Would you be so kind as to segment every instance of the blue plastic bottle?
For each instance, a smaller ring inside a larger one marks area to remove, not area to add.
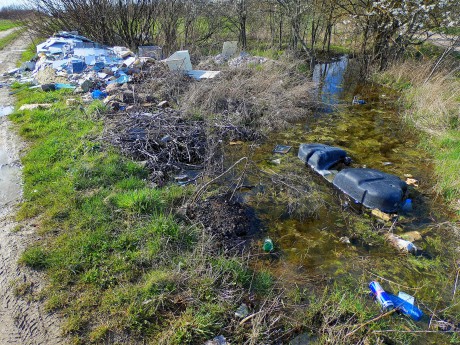
[[[406,199],[402,207],[403,212],[411,212],[412,210],[412,200],[410,199]]]

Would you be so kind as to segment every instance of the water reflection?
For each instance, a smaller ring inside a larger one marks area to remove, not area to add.
[[[318,99],[323,105],[322,112],[332,112],[334,108],[330,106],[341,103],[341,96],[343,89],[344,73],[347,68],[349,61],[348,56],[344,55],[339,60],[326,63],[316,64],[313,71],[312,81],[318,86],[318,90],[317,95]]]

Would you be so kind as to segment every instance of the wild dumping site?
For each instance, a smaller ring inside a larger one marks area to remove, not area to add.
[[[295,344],[460,344],[460,178],[460,57],[459,4],[455,1],[254,1],[250,0],[206,1],[30,1],[25,8],[7,7],[0,10],[0,314],[0,344]]]

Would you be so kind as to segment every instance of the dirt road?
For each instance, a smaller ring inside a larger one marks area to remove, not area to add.
[[[36,296],[43,287],[42,279],[39,274],[28,270],[17,263],[20,255],[27,245],[33,241],[35,236],[33,226],[29,224],[18,224],[14,219],[14,215],[21,196],[21,179],[20,152],[24,149],[24,145],[19,138],[7,117],[0,115],[0,345],[31,345],[60,344],[64,343],[60,336],[58,318],[45,312],[41,304],[32,300],[31,296]],[[15,67],[16,61],[30,41],[24,36],[19,38],[11,44],[0,51],[0,75]],[[0,88],[0,106],[11,105],[15,102],[9,94],[8,88],[4,86]],[[33,292],[22,298],[16,297],[25,291]],[[12,30],[0,32],[0,38],[12,32]],[[4,78],[0,76],[0,86]],[[21,230],[17,231],[20,226]]]
[[[428,39],[428,41],[435,45],[443,48],[447,48],[452,47],[452,50],[457,51],[455,52],[460,52],[460,41],[458,37],[456,36],[442,34],[435,34],[433,33]]]

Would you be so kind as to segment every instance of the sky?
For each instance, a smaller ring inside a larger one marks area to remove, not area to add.
[[[0,0],[0,8],[7,6],[16,5],[23,5],[23,1],[21,0]]]

